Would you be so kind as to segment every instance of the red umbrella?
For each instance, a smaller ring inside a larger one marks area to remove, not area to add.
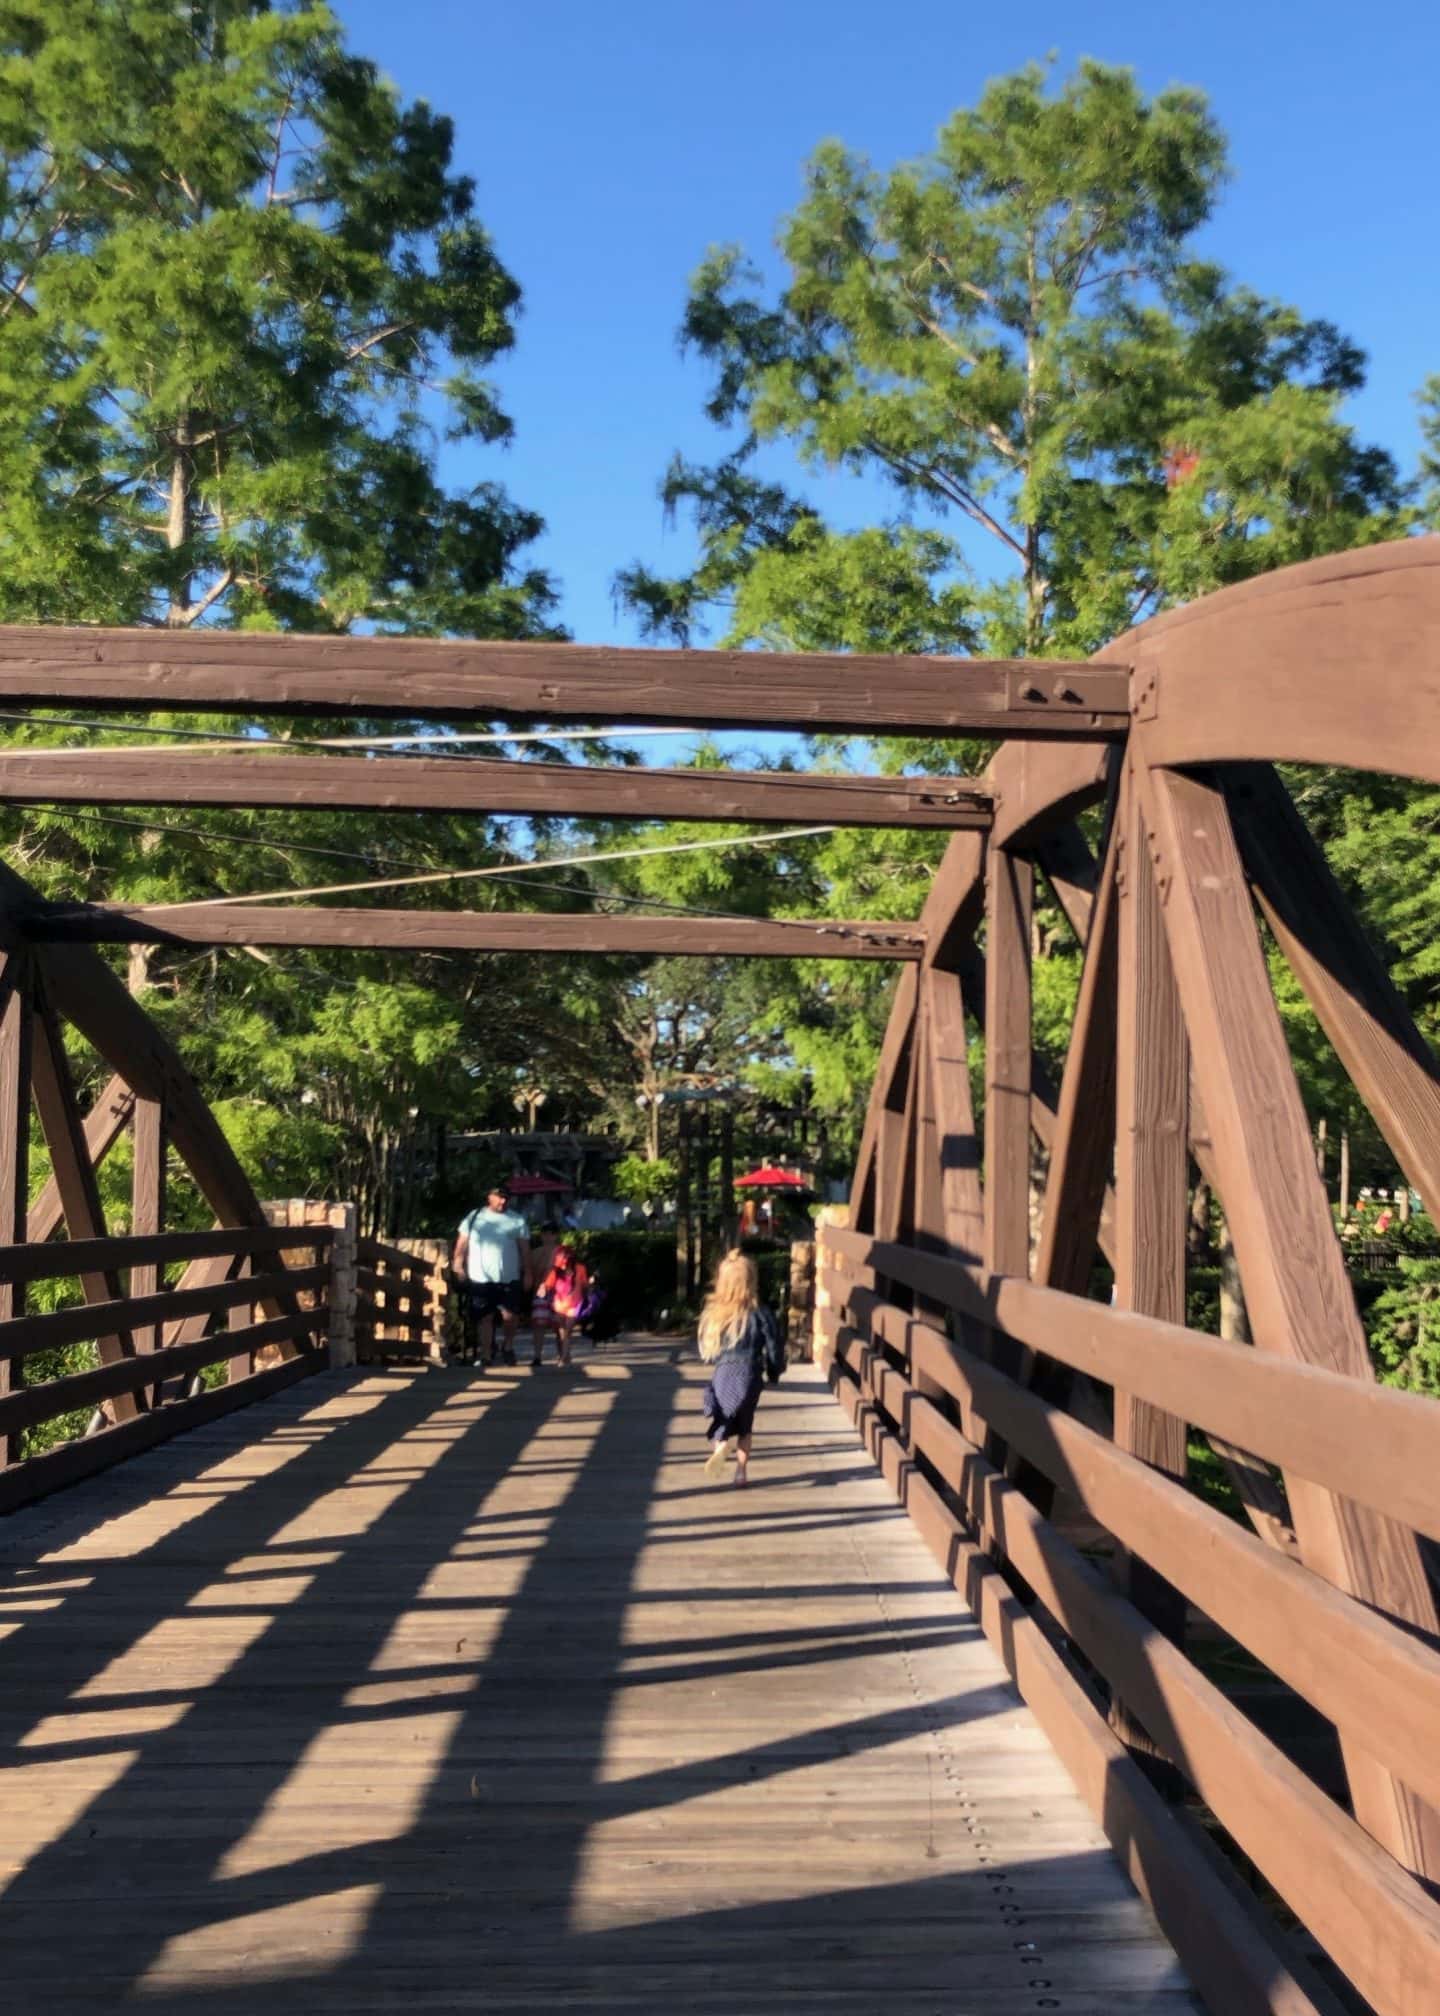
[[[765,1166],[736,1179],[734,1187],[788,1188],[810,1191],[812,1187],[800,1172],[775,1166]]]
[[[537,1175],[521,1174],[510,1179],[501,1186],[509,1196],[527,1196],[559,1192],[569,1192],[573,1190],[573,1184]]]

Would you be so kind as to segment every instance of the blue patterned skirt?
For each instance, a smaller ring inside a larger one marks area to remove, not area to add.
[[[751,1432],[764,1381],[762,1370],[751,1353],[726,1353],[716,1364],[712,1378],[704,1390],[702,1403],[708,1422],[707,1433],[711,1439],[746,1436]]]

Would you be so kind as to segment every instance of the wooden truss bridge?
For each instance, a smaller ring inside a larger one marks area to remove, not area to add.
[[[17,803],[409,808],[946,828],[951,838],[919,922],[814,922],[200,904],[52,904],[0,870],[0,1744],[0,1987],[8,2009],[456,2010],[869,2010],[906,1994],[917,2008],[1012,2010],[1432,2014],[1440,2004],[1440,1650],[1432,1548],[1440,1539],[1440,1410],[1375,1383],[1268,976],[1262,918],[1412,1186],[1440,1211],[1440,1073],[1274,766],[1350,765],[1440,783],[1440,540],[1427,538],[1296,567],[1159,618],[1085,664],[622,651],[556,646],[50,629],[0,631],[0,706],[706,725],[992,736],[1001,745],[981,779],[672,772],[342,755],[309,749],[0,751],[0,796]],[[845,1226],[821,1235],[817,1367],[798,1369],[766,1407],[751,1494],[708,1494],[695,1472],[695,1367],[638,1344],[564,1382],[346,1370],[348,1325],[414,1290],[403,1253],[338,1254],[333,1225],[273,1226],[178,1054],[95,947],[133,942],[800,955],[894,961],[895,999]],[[1192,1167],[1223,1201],[1243,1278],[1254,1348],[1185,1327],[1185,1230]],[[1038,873],[1086,947],[1065,1072],[1052,1083],[1031,1045],[1031,916]],[[124,1129],[134,1132],[133,1232],[108,1236],[95,1170]],[[1247,1518],[1233,1521],[1185,1485],[1192,1435],[1224,1462]],[[193,1173],[216,1229],[166,1229],[167,1151]],[[66,1062],[69,1023],[116,1075],[83,1113]],[[104,1407],[99,1431],[27,1457],[27,1428]],[[984,1030],[984,1126],[972,1115],[966,1026]],[[78,1278],[84,1302],[37,1314],[30,1284]],[[46,1378],[47,1351],[89,1339],[97,1368]],[[32,1101],[54,1174],[33,1198],[27,1165]],[[1320,1731],[1328,1768],[1287,1740],[1295,1713]],[[1097,1253],[1114,1267],[1113,1305],[1090,1295]]]

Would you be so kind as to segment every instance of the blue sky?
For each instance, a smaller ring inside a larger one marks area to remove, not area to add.
[[[1370,352],[1370,385],[1351,407],[1356,426],[1411,466],[1419,447],[1413,393],[1440,364],[1440,237],[1435,208],[1436,75],[1440,68],[1440,4],[1417,0],[1361,9],[1332,0],[1219,0],[1177,11],[1129,0],[1084,6],[1039,0],[1001,21],[992,7],[914,0],[886,8],[870,0],[623,0],[492,5],[433,0],[335,0],[355,49],[376,59],[407,96],[423,96],[456,120],[458,165],[477,179],[480,212],[527,297],[517,347],[495,374],[518,435],[508,451],[449,451],[448,472],[456,482],[494,475],[549,523],[538,557],[562,582],[564,619],[582,642],[628,642],[634,626],[612,607],[611,576],[632,558],[679,569],[690,550],[685,530],[664,528],[655,488],[673,450],[709,458],[720,440],[700,414],[706,374],[675,345],[687,277],[711,242],[738,241],[772,265],[775,223],[800,195],[802,163],[818,141],[835,135],[882,166],[924,152],[947,113],[973,100],[987,79],[1054,50],[1063,70],[1083,54],[1132,65],[1149,91],[1177,81],[1204,88],[1231,142],[1234,179],[1203,246],[1243,281],[1335,320]],[[807,492],[843,520],[855,517],[854,489],[807,478]]]

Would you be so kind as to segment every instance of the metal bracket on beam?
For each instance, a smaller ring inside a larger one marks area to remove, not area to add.
[[[1087,678],[1088,691],[1081,691],[1072,673],[1050,669],[1042,659],[1012,667],[1007,674],[1007,707],[1011,712],[1043,719],[1082,721],[1098,730],[1104,729],[1114,716],[1129,714],[1128,668],[1094,664],[1087,666],[1087,674],[1112,675],[1101,682]]]

